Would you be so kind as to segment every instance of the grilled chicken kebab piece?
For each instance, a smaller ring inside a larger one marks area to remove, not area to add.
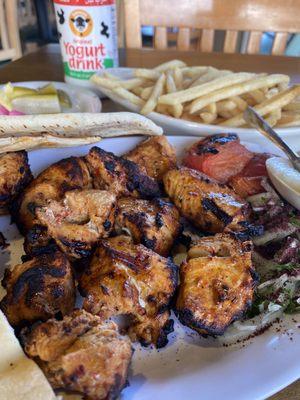
[[[159,181],[161,181],[165,173],[170,169],[175,168],[177,163],[176,156],[174,147],[170,145],[166,137],[164,136],[156,136],[147,139],[139,144],[132,150],[123,157],[134,162],[144,169],[149,176]]]
[[[223,232],[225,228],[228,230],[235,230],[242,229],[247,216],[247,203],[238,197],[233,190],[224,185],[218,183],[204,174],[195,170],[184,167],[181,167],[167,171],[163,178],[165,190],[168,195],[177,207],[182,215],[203,231],[213,233]]]
[[[158,197],[160,193],[159,187],[157,182],[146,174],[144,168],[141,168],[135,163],[122,157],[119,157],[98,147],[93,147],[85,158],[89,167],[90,172],[93,179],[93,183],[95,188],[103,190],[109,190],[115,193],[118,197],[123,196],[131,196],[139,198],[151,198]]]
[[[41,367],[53,388],[74,391],[91,400],[112,400],[118,398],[122,389],[126,384],[128,369],[132,355],[131,341],[118,333],[117,326],[113,323],[105,323],[99,317],[91,315],[83,310],[76,310],[61,320],[51,319],[35,327],[31,331],[22,333],[25,347],[25,351],[30,357],[35,359]]]
[[[46,205],[49,200],[60,200],[65,194],[68,191],[76,189],[88,189],[92,188],[92,181],[86,164],[83,159],[76,157],[70,157],[53,164],[40,173],[25,189],[13,205],[12,210],[12,216],[20,231],[24,234],[38,222],[35,211],[37,207]]]
[[[129,334],[133,340],[139,339],[144,345],[153,343],[158,347],[164,346],[167,342],[167,334],[172,331],[173,321],[169,320],[170,313],[168,308],[177,286],[177,267],[168,259],[160,256],[142,245],[134,245],[128,236],[120,236],[101,241],[89,265],[82,275],[79,281],[79,289],[84,298],[83,308],[93,314],[97,314],[103,319],[118,315],[127,315],[130,319]]]
[[[11,269],[6,269],[2,284],[7,293],[0,303],[1,308],[11,325],[15,327],[27,323],[32,323],[38,320],[46,320],[58,314],[65,315],[73,310],[75,302],[75,284],[70,264],[65,255],[60,252],[56,252],[53,254],[44,254],[22,264],[17,265]]]
[[[11,203],[16,196],[23,191],[25,187],[29,184],[33,177],[29,166],[27,153],[24,151],[15,152],[5,153],[0,155],[0,215],[8,213],[8,209]]]
[[[53,200],[49,200],[45,206],[36,208],[36,215],[40,224],[47,227],[48,233],[56,242],[59,247],[70,259],[74,259],[89,256],[93,247],[99,239],[108,237],[112,230],[114,223],[116,204],[116,198],[115,194],[111,192],[92,189],[87,190],[76,190],[67,192],[63,200],[59,201]]]
[[[150,249],[163,256],[168,256],[170,250],[176,237],[178,236],[180,228],[179,213],[174,205],[164,199],[144,200],[127,197],[119,199],[115,226],[115,230],[120,234],[128,233],[136,244],[141,244]]]
[[[218,234],[214,236],[202,238],[198,243],[190,248],[187,259],[180,268],[180,283],[176,306],[176,314],[181,322],[202,334],[222,335],[230,323],[241,317],[251,304],[257,277],[251,262],[251,242],[241,242],[226,234]]]

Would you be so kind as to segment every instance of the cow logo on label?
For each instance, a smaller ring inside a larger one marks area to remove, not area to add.
[[[69,25],[71,30],[75,35],[80,37],[84,37],[88,36],[91,32],[93,28],[93,22],[91,16],[84,10],[79,9],[72,11],[72,12],[69,17]]]

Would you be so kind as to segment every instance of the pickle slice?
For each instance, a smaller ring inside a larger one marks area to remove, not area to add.
[[[12,105],[15,110],[22,112],[26,114],[45,114],[60,113],[61,109],[59,101],[57,94],[36,94],[34,95],[28,95],[16,98],[12,100]]]
[[[58,89],[57,91],[59,99],[59,101],[62,107],[66,108],[70,108],[72,107],[72,103],[70,97],[65,91]]]
[[[11,101],[4,91],[0,91],[0,105],[2,106],[9,111],[12,111],[13,107],[12,106]]]
[[[39,88],[38,91],[39,94],[57,94],[57,90],[53,83],[49,83],[44,86]]]
[[[29,88],[25,87],[17,86],[13,86],[10,82],[6,84],[3,90],[7,97],[11,100],[15,98],[20,97],[26,95],[33,95],[37,93],[38,92],[34,89]]]

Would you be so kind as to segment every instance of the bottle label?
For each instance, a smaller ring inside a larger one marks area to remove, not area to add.
[[[54,0],[55,10],[58,32],[61,48],[65,75],[78,79],[87,80],[96,72],[103,69],[118,66],[118,58],[117,37],[115,0]]]

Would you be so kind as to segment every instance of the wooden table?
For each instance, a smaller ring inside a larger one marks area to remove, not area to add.
[[[300,58],[293,57],[231,54],[211,53],[181,52],[174,50],[164,50],[160,51],[151,49],[147,50],[131,49],[126,50],[122,49],[120,52],[120,65],[131,67],[153,67],[160,63],[173,59],[182,59],[190,65],[211,65],[218,68],[229,69],[235,71],[265,72],[272,73],[284,73],[290,75],[293,83],[300,83]],[[64,77],[59,45],[52,44],[44,47],[38,51],[27,55],[18,60],[8,64],[0,69],[0,83],[36,80],[63,81]],[[271,397],[269,400],[300,400],[300,381],[298,381],[282,391]],[[111,100],[103,100],[103,107],[104,111],[111,111],[116,109]]]
[[[239,71],[276,73],[283,73],[291,76],[292,83],[300,83],[300,58],[296,57],[269,56],[259,55],[233,54],[187,52],[172,50],[155,50],[149,49],[145,50],[133,49],[124,50],[120,49],[120,65],[130,67],[140,67],[149,68],[174,58],[181,59],[188,63],[188,65],[211,65],[218,68]],[[38,51],[27,55],[14,62],[8,64],[0,69],[0,82],[4,83],[8,81],[47,80],[62,81],[64,77],[59,44],[51,44],[42,48]]]

